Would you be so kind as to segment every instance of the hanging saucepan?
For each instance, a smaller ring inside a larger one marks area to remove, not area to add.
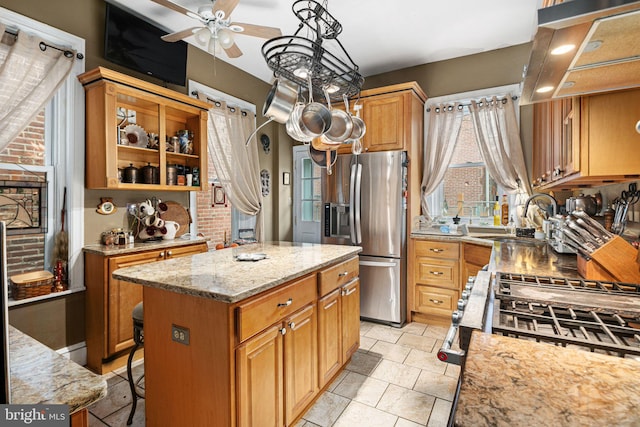
[[[353,122],[348,110],[348,105],[345,100],[346,111],[333,108],[331,108],[330,98],[325,87],[324,91],[327,102],[331,112],[331,126],[321,137],[322,142],[330,145],[334,145],[338,146],[346,141],[351,135],[353,128]]]
[[[330,169],[335,163],[337,159],[337,151],[324,151],[315,149],[311,143],[309,146],[309,153],[310,157],[314,163],[318,166],[322,168],[327,168],[327,159],[329,156],[330,160],[328,172],[330,175]]]
[[[306,105],[302,102],[298,102],[294,107],[285,125],[286,130],[289,136],[295,140],[306,143],[310,142],[314,138],[306,136],[300,129],[299,126],[299,122],[302,111]]]
[[[356,105],[353,106],[356,111],[356,115],[351,114],[352,124],[352,131],[347,140],[356,140],[362,138],[366,132],[366,126],[363,120],[359,116],[359,109],[356,101]],[[345,102],[347,106],[347,111],[349,111],[348,106],[348,102],[345,96]]]
[[[281,79],[276,79],[266,98],[263,108],[263,116],[267,117],[277,122],[282,124],[286,123],[297,100],[298,94],[298,86],[292,82]]]
[[[299,126],[302,133],[309,137],[316,138],[320,136],[330,128],[331,124],[331,113],[328,107],[321,103],[313,101],[313,89],[312,85],[311,74],[309,74],[309,102],[303,109],[299,122]]]

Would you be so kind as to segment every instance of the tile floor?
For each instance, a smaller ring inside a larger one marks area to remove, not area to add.
[[[441,362],[437,359],[436,354],[447,332],[446,327],[416,323],[409,324],[400,329],[368,322],[361,322],[361,346],[345,369],[304,415],[296,427],[360,426],[379,427],[446,426],[459,374],[459,367]],[[89,426],[94,427],[112,426],[125,427],[131,406],[131,398],[125,368],[106,375],[108,384],[108,396],[89,408],[90,415]],[[143,399],[138,401],[138,406],[132,426],[145,426],[144,408],[146,403]],[[143,365],[139,362],[133,370],[136,377],[142,373]]]

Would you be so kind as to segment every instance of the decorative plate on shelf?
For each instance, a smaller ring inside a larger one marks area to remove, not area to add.
[[[146,148],[148,144],[148,137],[146,132],[141,126],[130,124],[132,125],[127,125],[124,129],[129,146],[132,146],[142,148]]]

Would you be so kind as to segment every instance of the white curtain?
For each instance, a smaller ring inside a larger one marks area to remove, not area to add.
[[[76,56],[75,52],[67,49],[61,50],[56,48],[51,44],[34,35],[19,32],[14,43],[0,43],[0,150],[4,149],[32,120],[37,114],[48,102],[70,73]],[[5,26],[0,23],[0,35],[6,39],[13,38],[4,34]]]
[[[245,214],[256,216],[256,239],[261,242],[264,235],[261,182],[257,143],[254,136],[250,144],[245,143],[255,129],[253,114],[236,108],[229,108],[225,102],[216,102],[208,111],[208,148],[219,180],[232,205]],[[198,93],[198,97],[206,100],[206,95]]]
[[[459,103],[452,105],[439,105],[430,107],[426,138],[425,139],[424,169],[421,190],[421,199],[422,213],[427,219],[432,220],[427,200],[427,196],[436,190],[443,179],[451,161],[461,126],[463,115],[462,109],[459,107]]]
[[[511,194],[517,194],[521,196],[526,196],[532,192],[526,169],[514,106],[511,96],[507,96],[499,101],[495,96],[491,100],[471,101],[470,110],[479,147],[484,161],[490,174],[498,184]]]

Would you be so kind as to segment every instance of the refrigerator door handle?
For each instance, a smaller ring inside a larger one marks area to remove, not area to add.
[[[397,266],[397,262],[383,262],[365,261],[361,261],[360,260],[359,265],[363,266],[378,267],[393,268]]]
[[[356,172],[357,164],[353,164],[351,167],[350,176],[349,199],[349,223],[350,235],[351,243],[355,245],[357,241],[355,225],[355,194]]]
[[[362,167],[361,163],[357,163],[356,166],[355,193],[354,208],[355,206],[355,228],[356,240],[355,244],[362,244],[361,218],[361,189]]]

